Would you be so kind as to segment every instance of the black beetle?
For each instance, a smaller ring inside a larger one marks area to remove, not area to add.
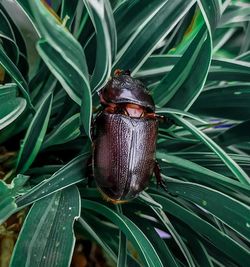
[[[102,108],[101,112],[97,115],[94,124],[94,133],[93,140],[94,144],[93,155],[93,172],[96,183],[98,187],[106,199],[114,203],[120,203],[135,198],[139,193],[145,189],[148,184],[150,178],[154,172],[159,184],[163,185],[160,175],[160,171],[155,159],[155,155],[159,116],[155,114],[155,105],[153,99],[142,82],[131,77],[129,71],[124,72],[117,70],[114,77],[99,91],[99,95]]]

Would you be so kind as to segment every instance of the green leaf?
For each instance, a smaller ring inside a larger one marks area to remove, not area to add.
[[[35,186],[31,189],[25,194],[17,199],[16,202],[19,208],[24,207],[55,192],[56,192],[76,183],[86,180],[86,170],[88,161],[90,157],[90,153],[85,153],[78,156],[72,160],[67,164],[54,173],[51,177],[47,179]]]
[[[136,30],[150,17],[162,6],[162,0],[151,0],[149,3],[148,0],[135,0],[131,1],[123,1],[114,12],[114,17],[115,19],[118,36],[117,35],[118,41],[117,39],[118,45],[118,52],[125,45],[127,41]]]
[[[50,70],[57,79],[61,84],[70,97],[72,99],[78,104],[80,105],[81,101],[81,95],[79,91],[79,88],[83,88],[85,81],[80,77],[79,76],[78,72],[73,68],[71,68],[71,65],[66,61],[64,61],[60,53],[57,52],[53,47],[49,45],[47,41],[43,40],[40,40],[37,44],[37,48],[38,52]]]
[[[194,203],[203,208],[218,218],[223,222],[236,231],[245,239],[250,240],[250,208],[249,206],[222,193],[216,190],[200,185],[194,183],[184,182],[168,182],[168,190],[172,193],[176,194],[181,197]]]
[[[214,266],[212,260],[209,255],[207,250],[200,239],[201,239],[195,232],[188,228],[184,227],[182,227],[181,233],[185,239],[187,239],[189,246],[190,244],[190,249],[195,259],[198,264],[198,266],[207,267],[213,267]],[[178,225],[179,227],[181,226],[179,225]]]
[[[56,145],[65,143],[75,139],[76,138],[80,135],[80,131],[79,127],[80,123],[80,114],[78,113],[76,114],[75,114],[65,121],[57,128],[47,136],[46,135],[45,140],[43,144],[43,149],[53,145]]]
[[[1,45],[0,47],[0,64],[9,74],[16,83],[27,102],[30,108],[34,109],[33,108],[28,91],[29,91],[28,86],[26,81],[18,69],[15,65],[6,54]]]
[[[152,91],[154,100],[156,105],[161,107],[168,103],[170,99],[174,97],[179,88],[184,84],[186,79],[192,74],[193,76],[193,65],[196,64],[197,58],[201,56],[200,54],[206,35],[205,27],[203,26],[197,34],[185,52],[180,59],[177,64],[175,64],[172,70],[165,76],[163,78],[160,82]],[[195,88],[192,89],[195,91]],[[200,90],[200,88],[197,89]]]
[[[190,111],[196,114],[221,118],[227,118],[233,120],[246,120],[250,118],[249,104],[250,98],[250,83],[238,83],[238,82],[234,84],[216,85],[208,88],[206,91],[202,92],[200,96],[190,109]]]
[[[206,22],[209,32],[212,33],[214,32],[220,20],[220,18],[221,6],[220,1],[214,0],[199,0],[197,1],[202,12],[204,18]]]
[[[188,266],[195,266],[195,263],[188,248],[182,239],[182,238],[173,226],[172,224],[166,215],[162,210],[162,209],[151,207],[158,217],[162,222],[173,238],[176,243],[180,249],[188,264]]]
[[[0,224],[1,224],[11,215],[17,210],[17,206],[15,202],[15,197],[20,193],[21,193],[23,185],[26,183],[29,177],[28,176],[20,175],[16,175],[18,176],[13,179],[11,184],[8,184],[1,180],[0,181]]]
[[[30,1],[30,5],[39,28],[43,38],[50,44],[57,53],[60,53],[62,58],[71,65],[71,67],[75,69],[79,74],[79,75],[83,77],[85,81],[87,87],[88,81],[88,72],[84,53],[82,47],[67,29],[51,12],[40,0],[36,0],[34,1]]]
[[[201,131],[196,128],[196,127],[186,120],[177,116],[172,114],[173,115],[168,114],[171,116],[181,125],[186,129],[190,131],[190,132],[207,146],[219,156],[220,158],[237,178],[242,184],[250,185],[250,180],[248,176],[244,171],[233,159],[228,156],[226,152],[213,141],[206,135]]]
[[[48,66],[52,72],[60,82],[71,98],[78,104],[84,103],[84,118],[83,125],[87,135],[90,136],[90,129],[92,106],[88,77],[88,71],[85,56],[82,47],[66,28],[64,26],[61,22],[56,19],[40,0],[30,1],[32,10],[37,21],[37,25],[45,41],[40,41],[37,48],[40,54],[45,61],[45,63],[49,62]]]
[[[96,54],[96,59],[94,71],[92,76],[91,83],[92,91],[95,91],[102,87],[107,81],[110,75],[111,70],[112,58],[114,58],[116,54],[116,29],[112,11],[109,1],[102,0],[94,2],[90,0],[84,0],[84,3],[88,11],[90,17],[95,28],[96,34],[97,49]]]
[[[70,266],[75,240],[73,229],[74,220],[80,215],[80,197],[79,192],[75,186],[65,189],[35,203],[27,216],[21,232],[18,238],[11,260],[10,266],[15,266],[19,265],[24,266],[56,266],[65,267]]]
[[[198,176],[202,175],[204,180],[205,177],[211,179],[210,183],[220,183],[223,185],[228,185],[234,187],[235,189],[239,188],[240,189],[250,190],[250,188],[248,185],[242,184],[219,173],[208,169],[201,166],[191,161],[169,154],[162,152],[157,152],[157,158],[161,159],[164,162],[168,163],[170,166],[174,166],[175,168],[183,170],[189,172],[193,175],[197,175]],[[209,183],[206,178],[205,180],[207,181],[203,181]]]
[[[69,0],[62,0],[61,11],[61,19],[69,18],[68,19],[66,22],[66,26],[68,26],[70,27],[72,23],[73,22],[77,11],[77,7],[78,1],[73,1],[73,2]]]
[[[150,194],[154,200],[158,202],[163,206],[163,210],[169,213],[180,220],[186,225],[192,229],[197,233],[202,236],[207,237],[212,244],[218,249],[222,252],[226,254],[232,261],[238,263],[241,267],[243,262],[248,262],[250,258],[249,251],[234,240],[230,237],[222,232],[212,225],[204,220],[194,213],[176,203],[176,200],[171,200],[165,197],[161,196],[157,194]]]
[[[0,85],[0,104],[1,108],[0,111],[0,130],[1,130],[10,124],[20,116],[25,109],[26,107],[27,102],[24,98],[16,97],[16,84],[6,84],[4,85]]]
[[[48,66],[51,71],[61,83],[65,90],[72,99],[76,100],[77,104],[82,102],[83,110],[83,125],[87,135],[90,136],[90,131],[92,102],[89,90],[90,89],[82,91],[83,96],[82,101],[80,97],[81,96],[77,96],[72,88],[79,90],[79,88],[84,88],[84,81],[74,69],[69,67],[66,62],[62,61],[59,54],[50,46],[44,41],[39,41],[37,47],[40,54],[42,58],[46,61]]]
[[[241,143],[243,142],[250,141],[249,133],[250,129],[250,120],[243,122],[225,131],[217,136],[214,140],[217,144],[218,143],[223,146],[229,146],[235,144]]]
[[[187,13],[194,3],[194,1],[182,1],[178,0],[176,1],[163,1],[161,6],[154,12],[149,17],[145,18],[144,22],[141,24],[127,41],[123,47],[118,51],[116,59],[114,63],[113,69],[119,68],[122,69],[130,69],[134,75],[137,71],[143,64],[152,53],[158,43],[165,38],[168,34],[176,25],[185,14]]]
[[[35,159],[39,151],[43,141],[47,128],[49,120],[51,110],[53,95],[49,94],[45,99],[39,108],[30,125],[28,129],[22,144],[21,147],[18,158],[16,170],[17,173],[24,173],[30,166]]]
[[[220,22],[219,27],[232,27],[232,24],[235,23],[240,22],[249,21],[250,8],[249,5],[244,5],[242,6],[237,6],[239,7],[234,6],[234,8],[228,9],[224,13],[221,18]]]
[[[153,222],[154,221],[153,216],[147,217],[145,218],[143,213],[141,217],[140,215],[130,214],[129,218],[130,217],[144,233],[148,238],[153,245],[157,252],[164,266],[176,267],[179,266],[176,259],[174,254],[171,250],[171,246],[164,241],[161,237],[156,226],[155,228]]]
[[[117,267],[122,266],[126,267],[127,265],[127,239],[125,235],[122,231],[119,231],[119,243],[118,254]],[[123,214],[121,205],[118,205],[117,208],[117,212],[121,214],[121,215]]]
[[[202,90],[206,80],[208,73],[211,61],[211,57],[212,53],[210,41],[208,35],[201,48],[200,52],[195,61],[189,73],[193,75],[189,75],[181,87],[177,92],[173,98],[169,101],[167,105],[174,108],[188,110],[192,105],[198,97]]]
[[[1,28],[0,37],[2,42],[1,44],[4,49],[6,52],[6,53],[14,64],[17,64],[19,59],[19,50],[17,45],[16,42],[14,33],[10,23],[4,11],[4,9],[0,3],[0,9],[1,7],[0,14],[0,20]]]
[[[103,205],[96,202],[91,201],[87,200],[82,200],[82,208],[92,210],[99,213],[104,216],[110,220],[115,224],[118,225],[121,230],[133,244],[138,251],[145,265],[151,267],[163,266],[153,246],[152,245],[143,233],[133,222],[123,215],[121,215]]]
[[[147,193],[143,191],[144,192],[141,192],[138,197],[138,199],[143,203],[147,203],[145,204],[152,206],[152,207],[161,208],[162,210],[162,206],[159,203],[155,201],[149,196],[148,195]]]
[[[81,217],[77,219],[77,220],[85,230],[85,231],[89,233],[94,240],[100,245],[111,258],[112,259],[116,262],[117,261],[117,257],[112,250],[105,241],[102,240],[102,236],[97,234],[96,233],[96,232],[88,223],[83,217]]]
[[[158,114],[174,114],[186,117],[197,121],[203,124],[208,124],[208,122],[197,116],[191,113],[176,109],[168,108],[159,108],[161,109],[157,109],[156,112]]]

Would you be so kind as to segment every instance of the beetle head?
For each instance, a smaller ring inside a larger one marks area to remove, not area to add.
[[[116,70],[114,74],[116,75],[101,89],[99,93],[100,99],[101,104],[105,106],[112,104],[124,104],[129,103],[138,105],[150,110],[151,112],[155,112],[155,107],[154,102],[152,97],[147,90],[146,86],[142,82],[137,79],[132,78],[130,75],[130,71],[128,70],[124,72],[120,70]]]

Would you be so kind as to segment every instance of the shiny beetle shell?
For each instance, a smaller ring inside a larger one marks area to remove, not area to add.
[[[98,187],[105,197],[113,202],[126,201],[134,198],[147,187],[149,180],[152,175],[155,164],[155,153],[158,128],[158,121],[154,115],[155,106],[152,98],[147,91],[144,85],[139,81],[130,77],[129,75],[120,75],[119,77],[115,77],[109,81],[99,94],[103,109],[97,117],[95,121],[95,129],[93,159],[94,178]],[[144,110],[140,116],[134,117],[129,116],[123,109],[125,104],[132,104],[138,110]]]
[[[144,84],[140,80],[134,79],[128,75],[123,75],[116,77],[112,78],[100,92],[99,92],[101,103],[105,105],[108,103],[112,103],[116,104],[123,103],[130,103],[139,105],[150,109],[153,113],[155,110],[155,105],[151,95],[148,92]]]

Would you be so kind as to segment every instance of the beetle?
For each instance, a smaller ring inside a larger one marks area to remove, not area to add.
[[[99,96],[102,109],[96,117],[94,122],[93,153],[93,174],[98,188],[106,199],[114,203],[119,203],[128,201],[136,197],[147,187],[150,178],[154,171],[158,184],[166,188],[161,178],[159,167],[155,159],[156,143],[160,116],[155,113],[155,105],[152,97],[143,83],[140,81],[131,77],[129,71],[124,71],[117,70],[114,77],[99,91]]]

